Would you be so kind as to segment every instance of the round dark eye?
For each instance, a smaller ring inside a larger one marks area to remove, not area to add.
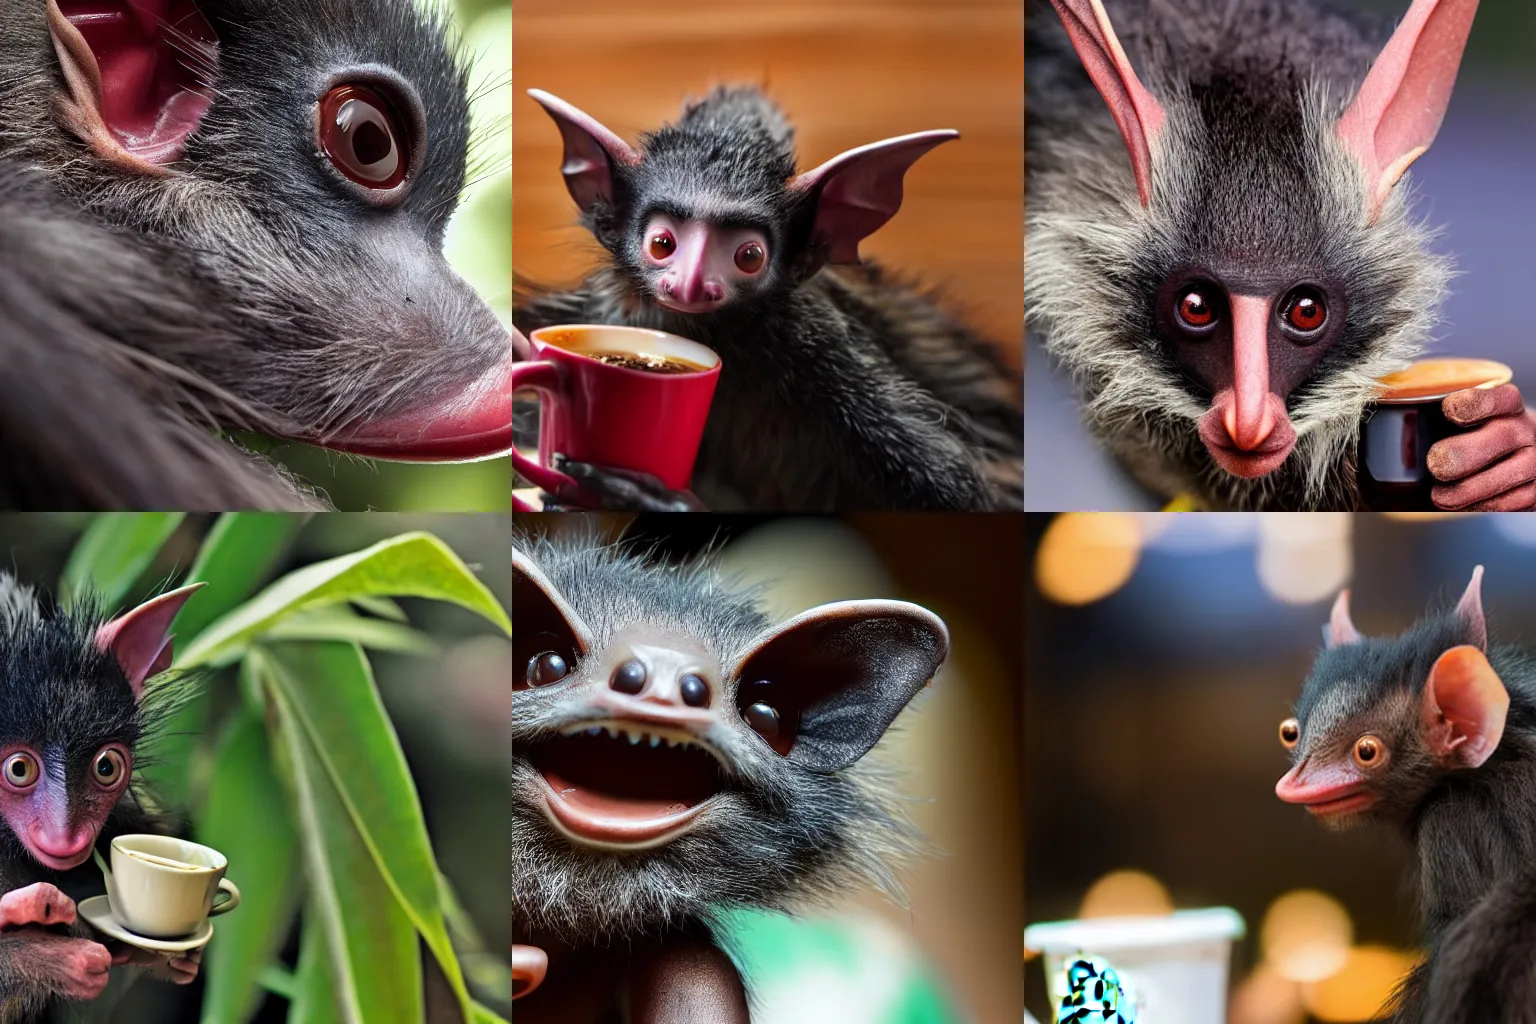
[[[567,661],[556,652],[544,652],[532,658],[528,663],[526,676],[528,685],[533,687],[549,685],[566,677],[570,670]]]
[[[92,771],[95,782],[103,788],[115,788],[127,775],[127,761],[119,750],[107,748],[99,752],[94,762]]]
[[[685,704],[694,707],[703,707],[709,704],[709,687],[703,678],[696,674],[690,674],[682,676],[679,684],[681,697]]]
[[[1279,726],[1279,735],[1282,745],[1287,749],[1294,749],[1299,742],[1300,734],[1299,722],[1294,718],[1285,719]]]
[[[1180,323],[1188,329],[1201,330],[1209,327],[1215,323],[1217,315],[1215,306],[1203,291],[1198,289],[1187,289],[1178,302],[1177,315]]]
[[[29,753],[19,752],[8,757],[0,768],[0,775],[7,785],[15,789],[30,789],[40,778],[40,766],[34,756]]]
[[[382,191],[395,188],[405,180],[410,156],[407,139],[392,105],[376,90],[356,85],[342,85],[331,89],[320,101],[319,134],[322,147],[334,167],[347,178],[367,189]]]
[[[647,245],[648,252],[652,259],[661,261],[671,256],[676,251],[676,241],[670,231],[663,230],[653,234]]]
[[[763,246],[757,241],[750,241],[741,245],[736,252],[734,258],[736,267],[744,273],[749,274],[754,274],[761,270],[766,260],[766,252]]]
[[[1367,735],[1357,739],[1353,753],[1354,759],[1361,768],[1376,768],[1386,760],[1386,748],[1383,742],[1375,736]]]
[[[780,730],[780,718],[777,711],[771,706],[765,702],[757,702],[744,709],[743,716],[748,725],[765,738],[771,742],[778,738]]]
[[[1308,288],[1298,288],[1288,297],[1283,314],[1286,324],[1296,331],[1303,333],[1313,333],[1323,327],[1327,319],[1326,305],[1321,294],[1314,289]]]

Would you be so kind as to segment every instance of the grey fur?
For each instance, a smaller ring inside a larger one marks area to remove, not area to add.
[[[561,685],[513,692],[512,908],[515,925],[582,947],[664,935],[714,920],[721,911],[746,907],[781,909],[835,897],[851,885],[871,884],[897,895],[891,863],[916,851],[920,839],[896,800],[890,772],[867,762],[841,772],[814,772],[776,755],[741,722],[734,728],[716,726],[708,738],[730,762],[731,787],[684,837],[645,853],[617,855],[576,849],[545,820],[534,770],[517,748],[591,716]],[[724,578],[710,558],[679,565],[656,562],[629,548],[579,540],[519,539],[515,544],[533,560],[602,644],[616,632],[639,621],[694,637],[729,666],[769,624],[755,594]],[[721,701],[734,702],[735,679]]]
[[[514,321],[524,331],[564,323],[624,324],[661,329],[700,341],[720,352],[725,363],[698,464],[698,491],[713,507],[763,510],[970,509],[1019,508],[1022,503],[1021,385],[992,348],[932,297],[873,266],[826,268],[826,253],[810,239],[815,207],[809,196],[785,188],[796,168],[793,130],[778,109],[755,87],[721,88],[687,105],[680,120],[641,137],[639,167],[617,169],[615,200],[583,212],[583,221],[606,251],[607,263],[573,291],[558,292],[519,281]],[[681,314],[657,304],[640,250],[645,222],[657,210],[692,217],[725,217],[763,229],[770,240],[769,266],[747,294],[708,314]]]
[[[220,38],[214,102],[169,176],[132,175],[94,156],[55,120],[54,99],[63,84],[39,0],[0,0],[0,265],[0,506],[53,508],[310,508],[324,501],[260,460],[211,434],[215,428],[323,438],[466,383],[506,356],[506,329],[443,260],[442,232],[463,183],[469,135],[465,67],[447,39],[444,15],[426,15],[410,0],[204,0],[200,6]],[[421,98],[428,134],[425,162],[401,207],[380,212],[353,195],[315,149],[312,108],[332,76],[357,68],[398,75]]]
[[[1401,635],[1326,648],[1319,654],[1295,709],[1303,733],[1292,760],[1347,758],[1357,738],[1369,732],[1385,741],[1391,757],[1371,786],[1380,801],[1364,815],[1391,824],[1417,846],[1419,902],[1430,955],[1396,994],[1394,1024],[1477,1024],[1484,1021],[1530,1024],[1536,1020],[1536,761],[1536,657],[1518,648],[1490,645],[1487,656],[1511,696],[1503,738],[1494,754],[1477,769],[1447,770],[1427,747],[1420,722],[1420,702],[1431,665],[1449,647],[1474,642],[1474,635],[1452,609],[1432,613]]]
[[[1140,206],[1124,143],[1066,39],[1058,17],[1044,0],[1030,0],[1026,318],[1079,388],[1085,421],[1098,440],[1145,486],[1164,497],[1190,492],[1212,508],[1296,510],[1355,507],[1354,445],[1373,379],[1418,357],[1432,333],[1451,272],[1448,260],[1429,252],[1431,232],[1411,216],[1408,178],[1399,183],[1375,223],[1367,226],[1364,175],[1332,130],[1386,37],[1385,27],[1315,0],[1107,0],[1105,7],[1140,77],[1167,110],[1168,124],[1153,157],[1151,207]],[[1343,283],[1349,301],[1347,331],[1287,403],[1299,441],[1281,469],[1255,481],[1231,476],[1217,467],[1197,435],[1197,420],[1210,406],[1210,395],[1178,370],[1155,331],[1151,300],[1170,270],[1190,263],[1316,269]]]

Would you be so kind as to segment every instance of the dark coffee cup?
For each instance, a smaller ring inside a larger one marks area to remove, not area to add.
[[[1435,511],[1431,491],[1438,482],[1427,468],[1427,455],[1434,443],[1469,429],[1451,422],[1443,413],[1442,402],[1449,395],[1466,389],[1490,389],[1511,381],[1513,371],[1502,363],[1478,359],[1439,358],[1420,361],[1399,372],[1380,378],[1381,393],[1366,412],[1360,434],[1357,464],[1358,487],[1364,507],[1378,511]]]

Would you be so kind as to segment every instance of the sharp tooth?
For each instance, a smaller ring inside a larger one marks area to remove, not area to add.
[[[642,738],[642,734],[636,733],[628,733],[630,745],[636,745],[640,743]]]
[[[590,737],[595,737],[600,736],[603,732],[603,728],[600,726],[591,726],[585,730],[585,734]]]
[[[602,727],[610,738],[618,738],[619,732],[613,725],[606,725]]]
[[[650,738],[650,746],[654,748],[658,747],[663,741],[662,737],[652,735]]]

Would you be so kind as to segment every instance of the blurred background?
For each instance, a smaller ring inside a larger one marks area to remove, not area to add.
[[[515,177],[513,263],[516,273],[545,286],[572,285],[597,264],[599,249],[582,227],[560,176],[560,135],[548,117],[525,93],[528,88],[542,88],[581,108],[628,140],[677,117],[684,99],[723,81],[764,85],[795,126],[802,171],[848,149],[884,138],[934,128],[958,128],[963,138],[924,157],[907,176],[903,211],[860,247],[865,256],[941,290],[949,309],[965,317],[997,346],[1015,370],[1020,366],[1022,306],[1022,5],[1016,0],[789,0],[771,4],[734,0],[702,5],[687,0],[584,0],[519,0],[516,13],[513,165]]]
[[[1015,1022],[1020,1018],[1017,955],[1022,895],[1018,773],[1022,537],[1017,516],[861,516],[839,520],[704,516],[621,517],[558,514],[516,516],[519,527],[535,531],[590,529],[593,521],[610,537],[621,536],[675,559],[718,545],[727,569],[766,586],[770,613],[778,621],[828,600],[896,597],[926,606],[945,619],[952,636],[952,655],[930,688],[922,692],[870,756],[899,768],[912,815],[933,849],[898,874],[908,899],[901,907],[879,892],[851,892],[838,903],[793,919],[770,915],[738,915],[733,931],[748,949],[757,1024],[836,1020],[842,1024],[947,1024],[960,1021]]]
[[[1536,159],[1536,67],[1528,58],[1536,37],[1536,6],[1521,0],[1486,0],[1479,7],[1449,111],[1434,146],[1410,171],[1418,214],[1442,230],[1433,248],[1453,256],[1461,275],[1452,282],[1450,298],[1442,310],[1444,322],[1430,348],[1431,354],[1489,357],[1511,365],[1530,405],[1536,401],[1536,346],[1531,346],[1527,296],[1533,284],[1526,243],[1536,229],[1536,192],[1529,186],[1530,170]],[[1155,509],[1164,504],[1143,492],[1111,459],[1099,451],[1081,423],[1069,381],[1055,370],[1039,345],[1032,339],[1026,381],[1026,493],[1030,509]],[[1408,9],[1409,0],[1346,0],[1396,18]]]
[[[447,232],[445,249],[450,262],[510,328],[511,238],[510,102],[512,17],[510,0],[416,0],[422,7],[447,11],[471,67],[472,133],[465,189]],[[369,509],[459,511],[509,511],[511,469],[507,458],[455,465],[410,464],[365,460],[299,444],[247,436],[244,441],[270,455],[325,492],[336,508],[359,511]]]
[[[463,955],[465,969],[487,1005],[508,1013],[511,990],[505,952],[510,944],[509,834],[507,712],[511,649],[505,637],[472,613],[443,602],[401,599],[411,623],[434,639],[440,651],[426,656],[369,651],[370,662],[414,778],[437,859],[483,943],[484,955]],[[262,585],[301,566],[357,550],[409,530],[429,530],[456,552],[505,607],[510,607],[510,517],[503,515],[330,514],[308,517]],[[0,514],[0,547],[7,571],[54,594],[67,557],[92,517],[87,514],[7,514]],[[191,1024],[200,1018],[202,980],[185,989],[140,978],[111,1010],[113,1024]],[[159,591],[164,581],[184,574],[216,517],[191,515],[184,520],[124,604],[129,607]],[[273,1024],[287,1019],[287,1000],[271,994],[252,1021]],[[95,1004],[82,1004],[60,1018],[73,1021]],[[296,954],[297,928],[285,956]],[[230,875],[239,882],[238,863]]]
[[[1274,796],[1273,787],[1290,763],[1276,735],[1321,644],[1320,628],[1339,589],[1350,587],[1354,621],[1365,635],[1399,633],[1435,601],[1455,601],[1479,563],[1488,566],[1483,591],[1492,637],[1505,644],[1536,640],[1536,594],[1527,583],[1536,568],[1536,517],[1303,514],[1150,515],[1069,513],[1026,517],[1031,566],[1026,621],[1027,919],[1036,922],[1229,905],[1247,920],[1247,937],[1234,948],[1231,1024],[1371,1021],[1415,956],[1416,916],[1407,844],[1385,828],[1330,832]],[[1026,965],[1027,1004],[1040,1021],[1051,1021],[1039,961]]]

